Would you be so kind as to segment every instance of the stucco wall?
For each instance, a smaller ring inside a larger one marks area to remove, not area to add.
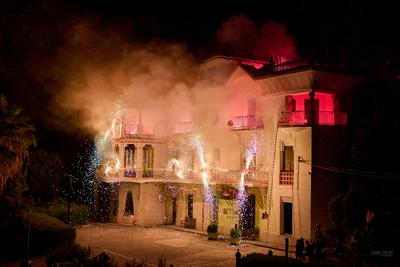
[[[141,184],[137,183],[121,183],[119,194],[119,204],[118,211],[117,222],[122,223],[134,224],[139,225],[157,225],[164,224],[164,216],[166,215],[165,206],[164,202],[160,201],[159,197],[160,191],[158,183],[145,183]],[[128,191],[132,192],[134,207],[134,216],[124,216],[125,208],[125,202]]]

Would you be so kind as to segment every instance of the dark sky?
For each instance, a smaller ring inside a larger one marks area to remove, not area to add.
[[[399,60],[399,42],[397,37],[398,17],[396,8],[381,1],[247,1],[187,1],[182,3],[170,1],[41,1],[7,1],[1,0],[0,5],[0,88],[10,101],[23,107],[38,125],[47,123],[42,119],[51,120],[52,113],[48,103],[57,95],[58,81],[57,77],[49,77],[41,73],[53,67],[54,61],[66,41],[65,33],[74,22],[87,18],[96,21],[98,29],[105,29],[104,33],[112,32],[129,42],[145,42],[155,40],[159,42],[183,42],[200,62],[215,54],[226,54],[224,48],[218,44],[216,33],[222,22],[226,21],[232,16],[246,13],[258,26],[271,19],[285,25],[294,38],[300,56],[311,55],[333,59],[342,58],[350,65],[366,65],[387,60],[396,64]],[[43,132],[52,128],[45,124]]]

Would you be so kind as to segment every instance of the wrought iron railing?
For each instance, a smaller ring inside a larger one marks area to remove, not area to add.
[[[233,130],[237,130],[256,129],[262,129],[264,126],[261,118],[255,118],[257,117],[253,115],[249,115],[247,116],[237,116],[228,121],[228,126]]]
[[[169,181],[203,183],[201,171],[187,171],[182,174],[184,175],[178,175],[174,172],[170,170],[161,169],[161,170],[144,171],[132,170],[125,170],[123,169],[118,172],[113,174],[109,174],[108,176],[102,175],[105,179],[109,178],[113,180],[121,178],[136,179],[142,178],[145,179],[147,178],[158,179],[165,181]],[[208,169],[204,171],[207,173],[208,181],[209,183],[220,184],[239,184],[242,173],[242,170],[228,170],[212,169]],[[246,184],[250,183],[254,185],[268,185],[268,172],[264,171],[258,171],[254,170],[252,171],[247,171],[244,176],[244,181]]]
[[[307,111],[294,111],[292,112],[282,112],[278,122],[278,124],[283,125],[311,125],[313,119],[315,125],[347,125],[347,112],[325,111],[320,111],[314,112],[314,119],[311,115],[311,112]]]

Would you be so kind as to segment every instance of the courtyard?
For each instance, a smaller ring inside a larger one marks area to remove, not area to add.
[[[174,267],[181,266],[235,266],[235,254],[238,248],[243,255],[254,252],[267,254],[268,249],[264,247],[252,245],[247,243],[237,246],[230,245],[227,241],[209,241],[206,236],[196,233],[182,231],[164,227],[145,227],[125,225],[107,224],[92,224],[82,226],[77,229],[77,236],[76,243],[83,246],[90,246],[94,256],[104,252],[113,258],[113,262],[124,267],[127,261],[132,262],[132,258],[137,261],[146,260],[148,266],[156,266],[162,254],[166,258],[167,266],[173,265]],[[274,251],[274,255],[283,253]]]

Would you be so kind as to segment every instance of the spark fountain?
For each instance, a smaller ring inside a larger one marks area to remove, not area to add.
[[[215,214],[215,204],[216,204],[213,196],[212,191],[209,185],[209,175],[207,171],[208,164],[205,160],[204,145],[201,141],[199,136],[194,136],[193,140],[193,144],[195,148],[199,160],[200,166],[200,174],[202,179],[203,187],[203,194],[205,202],[210,204],[210,209],[212,221],[216,220],[215,219],[213,215]]]
[[[245,219],[246,221],[246,207],[248,199],[248,196],[246,191],[245,182],[245,177],[249,174],[249,170],[251,162],[255,159],[257,150],[257,140],[256,136],[253,136],[248,147],[247,148],[245,152],[245,167],[241,174],[239,183],[238,192],[236,198],[236,204],[238,208],[239,214],[239,219],[238,225],[240,225],[240,222],[244,222]]]

